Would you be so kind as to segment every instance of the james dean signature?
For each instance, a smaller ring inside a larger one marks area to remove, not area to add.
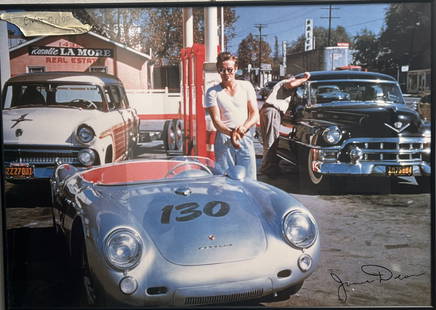
[[[411,277],[417,277],[421,276],[425,274],[424,272],[417,274],[399,274],[395,275],[391,270],[383,266],[370,264],[366,264],[361,266],[361,271],[365,274],[372,277],[364,281],[360,282],[343,281],[336,273],[330,271],[330,275],[335,282],[339,284],[338,289],[338,299],[342,302],[346,302],[348,297],[347,288],[351,286],[367,284],[371,283],[376,282],[380,283],[392,280],[404,280]]]

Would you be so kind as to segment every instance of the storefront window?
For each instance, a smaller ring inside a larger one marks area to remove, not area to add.
[[[44,72],[45,72],[45,67],[43,66],[28,66],[27,68],[27,72],[29,73]]]
[[[89,71],[92,72],[100,72],[107,73],[107,67],[105,66],[93,66],[89,68]]]

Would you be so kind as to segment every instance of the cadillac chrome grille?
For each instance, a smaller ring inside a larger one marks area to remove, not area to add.
[[[4,156],[5,162],[12,163],[24,163],[38,165],[54,165],[57,158],[63,163],[72,164],[80,164],[77,158],[78,150],[74,149],[69,150],[61,149],[41,149],[26,147],[26,146],[18,148],[12,148],[5,146],[4,149]]]
[[[263,293],[263,289],[259,289],[241,293],[226,295],[211,296],[193,297],[185,297],[185,305],[211,304],[213,304],[235,302],[249,299],[262,297]]]
[[[423,160],[423,153],[430,153],[430,143],[404,142],[385,142],[379,141],[377,142],[361,142],[355,143],[355,142],[347,144],[347,149],[350,149],[352,147],[357,147],[361,149],[363,153],[362,161],[384,161],[403,162],[419,160]]]

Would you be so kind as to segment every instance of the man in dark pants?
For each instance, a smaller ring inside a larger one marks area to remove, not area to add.
[[[275,177],[280,174],[280,170],[278,164],[279,161],[276,155],[276,150],[278,141],[281,118],[288,108],[290,102],[293,89],[301,85],[310,78],[310,73],[305,72],[303,78],[297,79],[293,76],[288,79],[283,80],[277,83],[263,105],[260,111],[260,127],[263,146],[263,154],[262,165],[259,172],[270,177]]]

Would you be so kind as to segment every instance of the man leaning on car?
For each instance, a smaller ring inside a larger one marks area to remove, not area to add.
[[[310,73],[305,71],[304,77],[297,79],[293,76],[287,79],[282,80],[275,85],[271,93],[267,98],[260,111],[260,123],[261,135],[263,143],[263,155],[260,173],[271,177],[277,176],[279,173],[278,160],[276,155],[276,151],[277,137],[278,139],[282,114],[284,114],[288,108],[293,89],[301,85],[305,82],[310,79]]]

